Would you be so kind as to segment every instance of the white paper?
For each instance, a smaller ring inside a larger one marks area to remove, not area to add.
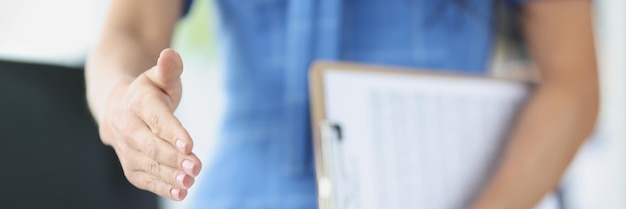
[[[463,208],[475,198],[498,161],[507,138],[508,131],[529,92],[529,88],[520,83],[457,77],[427,76],[406,76],[398,74],[365,73],[352,71],[328,70],[323,74],[327,120],[341,127],[342,139],[333,139],[329,144],[332,166],[331,180],[336,209],[358,209],[406,208],[447,209]]]

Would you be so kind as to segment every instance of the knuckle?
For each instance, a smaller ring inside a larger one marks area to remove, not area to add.
[[[154,160],[150,160],[148,164],[148,171],[149,171],[154,174],[158,174],[160,169],[160,163]]]
[[[160,133],[160,125],[162,121],[163,115],[163,113],[156,113],[151,116],[149,120],[150,122],[150,127],[152,127],[152,129],[153,133],[157,134]]]
[[[147,176],[143,178],[142,182],[146,189],[150,190],[151,191],[156,191],[157,185],[157,179],[155,177],[151,176]]]

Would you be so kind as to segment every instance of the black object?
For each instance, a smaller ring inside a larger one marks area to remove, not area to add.
[[[337,138],[340,142],[342,140],[343,136],[342,129],[340,125],[338,124],[332,124],[331,127],[335,132],[337,134]]]
[[[157,208],[157,199],[155,195],[135,188],[126,180],[113,150],[103,145],[99,138],[96,125],[88,111],[85,97],[84,70],[63,67],[0,61],[0,189],[0,208],[9,209],[19,208],[108,209],[149,209]]]

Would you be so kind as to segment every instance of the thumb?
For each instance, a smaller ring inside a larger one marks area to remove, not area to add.
[[[160,54],[156,66],[147,72],[146,71],[146,76],[155,84],[164,91],[168,92],[180,85],[180,77],[183,71],[183,65],[182,60],[179,54],[175,51],[171,49],[164,49]]]
[[[145,76],[156,86],[159,88],[169,96],[171,104],[171,108],[175,109],[180,101],[182,94],[182,87],[180,77],[183,71],[183,67],[182,60],[179,54],[175,51],[171,49],[164,49],[160,54],[156,66],[149,70],[145,72]]]

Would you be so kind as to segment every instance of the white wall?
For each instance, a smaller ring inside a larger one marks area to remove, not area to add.
[[[0,0],[0,59],[8,59],[79,66],[83,61],[86,53],[95,38],[99,33],[107,6],[107,0]]]

